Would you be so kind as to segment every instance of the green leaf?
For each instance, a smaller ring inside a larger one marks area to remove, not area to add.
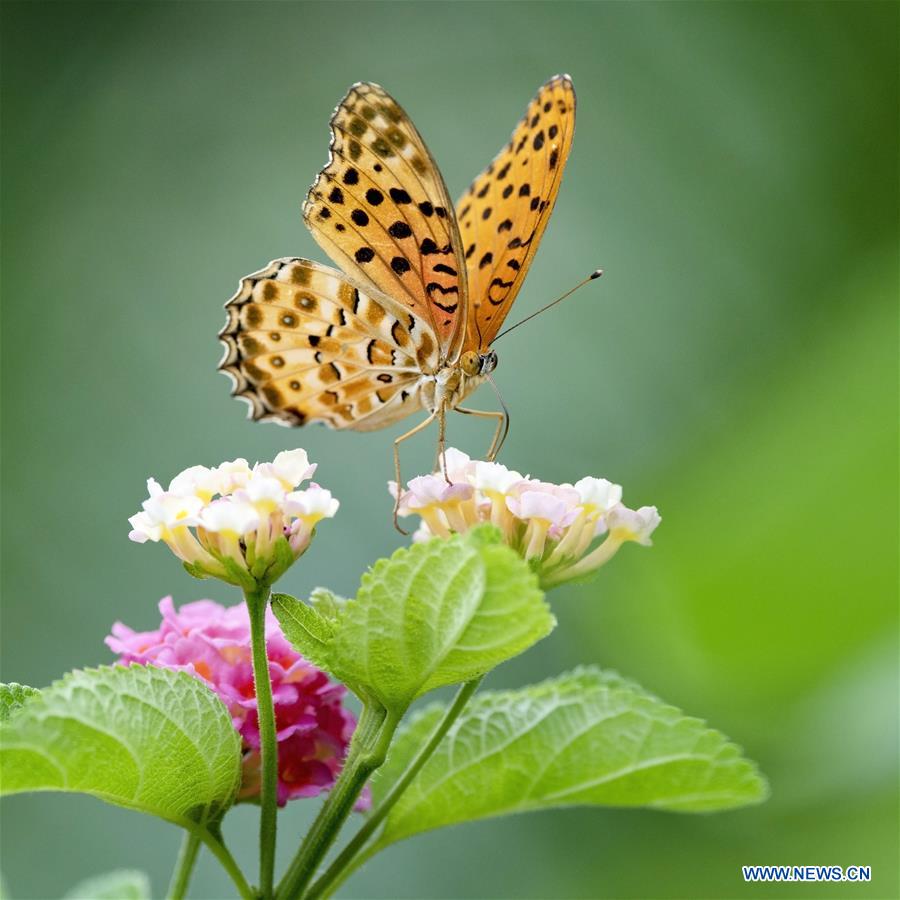
[[[484,591],[485,577],[484,565],[477,551],[457,537],[449,541],[434,540],[398,550],[388,559],[381,560],[363,577],[356,597],[345,606],[337,632],[329,648],[330,659],[340,680],[365,686],[389,709],[402,712],[421,691],[431,674],[452,648],[476,610]]]
[[[470,542],[476,546],[485,565],[486,578],[483,596],[461,635],[428,679],[420,694],[444,685],[467,681],[490,670],[500,663],[520,653],[551,632],[556,622],[538,586],[537,576],[521,558],[504,544],[489,542],[484,532],[497,534],[494,528],[473,530]]]
[[[753,764],[720,733],[687,716],[615,674],[587,668],[521,690],[479,694],[456,721],[436,751],[390,813],[377,846],[382,847],[417,833],[465,821],[568,805],[639,806],[686,812],[714,811],[759,802],[767,796],[767,785]],[[397,738],[373,787],[376,804],[381,801],[440,719],[443,709],[432,706],[413,719]]]
[[[323,616],[330,622],[334,622],[338,618],[343,607],[347,600],[325,588],[317,587],[311,593],[309,600],[310,604]]]
[[[137,870],[116,870],[84,880],[67,893],[62,900],[151,900],[151,885],[148,877],[144,872]]]
[[[328,654],[327,645],[334,635],[334,623],[318,612],[316,608],[289,595],[277,593],[272,595],[272,608],[280,624],[284,634],[294,647],[305,659],[321,668],[327,668]]]
[[[364,575],[356,598],[327,607],[334,618],[326,619],[310,607],[279,599],[272,605],[286,635],[300,652],[365,697],[372,696],[395,714],[402,714],[417,696],[436,687],[469,680],[526,649],[551,631],[555,623],[529,567],[510,549],[497,542],[496,531],[491,528],[475,530],[471,538],[438,539],[401,549]],[[326,625],[334,631],[329,637]]]
[[[234,800],[240,781],[240,742],[225,706],[206,686],[186,673],[144,666],[115,666],[72,672],[36,696],[0,727],[0,795],[33,791],[70,791],[90,794],[108,802],[152,814],[187,827],[217,822]]]
[[[14,711],[20,708],[31,698],[40,694],[37,689],[16,683],[0,684],[0,722],[6,721]]]

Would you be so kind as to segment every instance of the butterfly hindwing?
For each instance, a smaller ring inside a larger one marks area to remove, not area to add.
[[[355,283],[364,288],[367,284],[398,301],[429,324],[438,340],[441,360],[455,360],[465,337],[467,306],[466,270],[463,263],[458,228],[446,186],[422,138],[402,108],[381,87],[367,82],[354,85],[338,106],[331,121],[330,159],[307,194],[303,217],[314,238]]]
[[[575,123],[575,95],[571,79],[564,75],[552,78],[539,89],[513,133],[510,141],[473,183],[456,205],[468,274],[468,285],[472,308],[469,313],[467,347],[483,351],[489,346],[499,330],[523,282],[553,208],[573,138]]]
[[[359,290],[338,271],[305,259],[287,258],[273,261],[264,269],[241,280],[239,290],[226,306],[228,321],[220,336],[227,350],[219,367],[233,378],[233,394],[248,401],[253,419],[271,419],[290,426],[319,421],[333,428],[368,430],[382,427],[422,407],[417,385],[421,371],[437,366],[438,350],[427,322],[392,301]]]

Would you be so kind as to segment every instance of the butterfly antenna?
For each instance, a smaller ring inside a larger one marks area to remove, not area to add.
[[[603,269],[597,269],[586,278],[577,284],[561,296],[503,331],[494,338],[494,342],[516,328],[565,300],[576,291],[591,281],[600,277],[603,273]]]

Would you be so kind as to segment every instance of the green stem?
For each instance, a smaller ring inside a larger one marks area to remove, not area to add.
[[[250,886],[231,853],[224,844],[220,834],[217,829],[213,832],[203,828],[196,831],[197,835],[214,855],[231,878],[242,900],[257,900],[257,895]]]
[[[197,834],[190,831],[185,831],[178,857],[167,894],[169,900],[181,900],[185,897],[200,845],[200,838]]]
[[[273,896],[275,851],[276,847],[278,755],[276,728],[265,636],[265,623],[269,592],[268,587],[262,587],[255,592],[245,591],[250,620],[253,669],[260,739],[261,773],[259,849],[260,853],[259,876],[261,897],[265,900]]]
[[[366,703],[363,709],[342,770],[311,828],[285,874],[276,893],[277,900],[294,900],[302,895],[351,812],[369,777],[385,760],[390,743],[400,718],[391,714],[383,707]]]
[[[372,854],[360,852],[436,749],[481,683],[483,675],[462,685],[452,703],[432,733],[428,741],[424,744],[382,802],[369,816],[366,821],[326,871],[309,889],[303,900],[315,900],[332,892]]]

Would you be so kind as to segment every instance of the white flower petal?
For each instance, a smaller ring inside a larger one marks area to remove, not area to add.
[[[485,492],[506,493],[514,485],[524,480],[520,473],[495,462],[477,461],[474,464],[471,479],[476,489]]]
[[[646,546],[651,545],[650,537],[661,521],[656,506],[645,506],[636,510],[632,510],[620,504],[612,509],[607,516],[607,523],[611,536],[623,541],[631,540]]]
[[[200,525],[209,532],[218,533],[229,533],[241,536],[247,535],[256,531],[260,523],[259,513],[253,504],[232,496],[217,500],[204,508],[200,515]]]
[[[160,540],[162,533],[162,527],[154,522],[146,512],[139,512],[128,519],[132,529],[129,533],[129,539],[138,543],[144,543],[149,540],[155,542]]]
[[[445,469],[448,476],[451,482],[463,482],[467,480],[472,467],[472,462],[470,457],[462,451],[452,447],[445,450],[443,461],[439,460],[438,465],[437,474],[443,475]]]
[[[334,517],[339,507],[339,501],[332,496],[331,492],[314,484],[305,490],[292,492],[285,497],[284,510],[287,515],[308,518],[317,520]]]
[[[153,524],[162,526],[168,529],[178,526],[192,526],[198,523],[198,516],[204,505],[203,501],[195,495],[180,495],[167,492],[163,492],[152,496],[142,504],[145,512]]]
[[[218,476],[215,470],[201,465],[197,465],[184,470],[174,477],[169,484],[168,492],[177,495],[186,495],[195,494],[207,501],[217,492],[218,484]]]
[[[230,494],[237,490],[244,488],[249,480],[252,471],[246,459],[238,458],[232,461],[223,462],[216,468],[217,480],[216,492],[223,496]]]
[[[279,452],[271,464],[271,470],[274,475],[283,481],[287,488],[293,488],[309,477],[315,472],[316,466],[309,463],[307,452],[301,448]]]
[[[286,492],[283,483],[279,478],[271,476],[266,469],[258,466],[252,473],[245,488],[240,491],[241,495],[261,509],[272,511],[283,503]]]
[[[594,511],[604,514],[621,502],[622,496],[622,487],[605,479],[588,476],[576,482],[573,487],[578,493],[582,504]]]

